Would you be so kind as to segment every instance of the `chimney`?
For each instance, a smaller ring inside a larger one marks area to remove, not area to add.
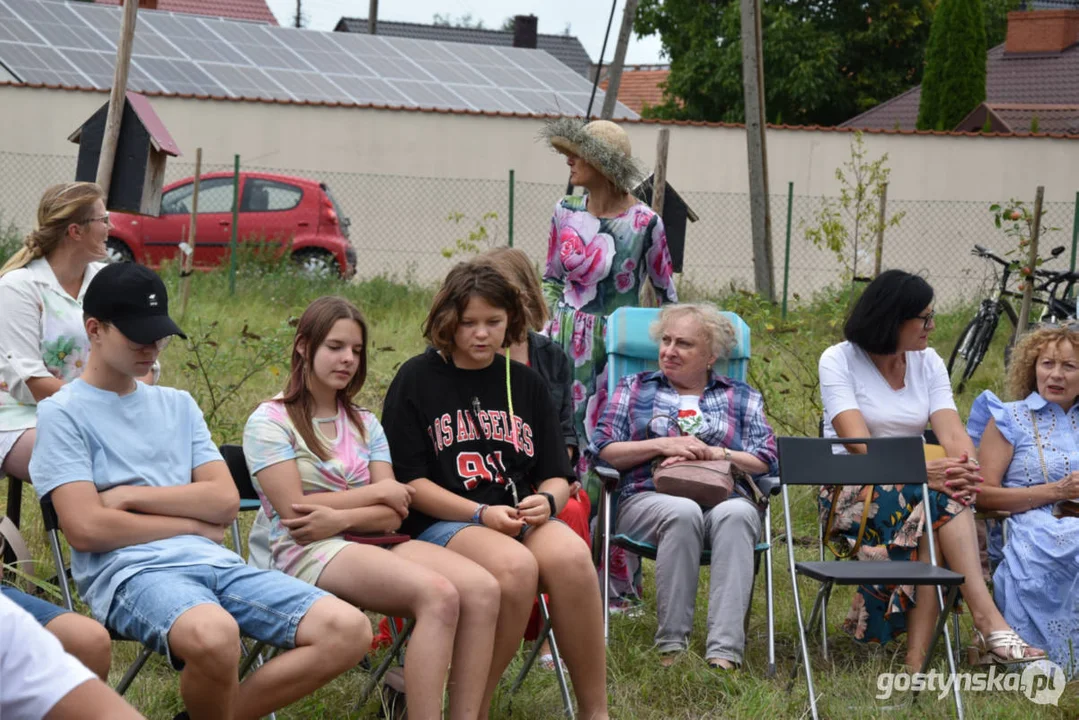
[[[514,29],[513,46],[521,48],[529,48],[533,49],[537,48],[537,26],[538,20],[536,16],[532,15],[518,15],[514,17]]]
[[[1009,12],[1005,45],[1005,53],[1012,54],[1058,53],[1079,42],[1079,10],[1034,10]]]

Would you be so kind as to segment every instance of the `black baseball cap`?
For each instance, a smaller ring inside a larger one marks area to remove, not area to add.
[[[134,263],[115,263],[106,266],[94,276],[84,296],[83,310],[86,315],[112,324],[125,336],[133,342],[149,345],[167,336],[176,335],[188,338],[168,315],[168,299],[165,284],[155,272],[145,266]]]

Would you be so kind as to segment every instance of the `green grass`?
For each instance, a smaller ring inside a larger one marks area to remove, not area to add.
[[[352,299],[364,312],[372,329],[369,379],[359,401],[379,414],[381,399],[399,364],[423,348],[420,327],[432,292],[399,277],[347,284],[304,278],[275,265],[246,258],[238,278],[236,295],[229,296],[226,272],[199,274],[193,278],[191,299],[182,326],[202,345],[204,372],[184,343],[174,342],[164,354],[162,382],[192,391],[206,412],[213,396],[219,402],[210,425],[216,442],[234,442],[254,405],[281,390],[287,371],[291,332],[286,319],[297,317],[312,299],[332,292]],[[731,676],[709,672],[702,659],[707,607],[708,568],[702,569],[690,654],[670,669],[661,668],[650,647],[656,627],[652,564],[645,562],[646,609],[636,620],[613,616],[607,671],[613,718],[799,718],[808,712],[805,683],[800,674],[791,695],[784,690],[798,647],[786,544],[777,544],[774,560],[778,678],[765,678],[767,633],[763,571],[757,581],[744,670]],[[716,301],[742,314],[753,329],[754,352],[750,381],[765,393],[769,412],[778,434],[815,434],[820,402],[815,375],[819,352],[837,340],[848,298],[840,293],[826,293],[797,305],[784,322],[776,309],[734,290]],[[823,717],[951,718],[951,699],[925,695],[912,707],[909,698],[898,695],[886,702],[875,700],[877,673],[902,670],[902,647],[860,646],[837,631],[852,591],[839,589],[830,604],[830,657],[825,661],[816,642],[812,647],[816,685]],[[534,670],[516,697],[507,691],[521,657],[509,668],[491,717],[534,720],[559,717],[561,703],[552,673]],[[279,713],[278,718],[378,718],[378,701],[372,698],[358,714],[350,714],[366,674],[360,668]],[[964,698],[968,718],[1066,718],[1079,716],[1079,693],[1072,683],[1056,708],[1036,706],[1019,693],[966,693]],[[168,718],[181,708],[177,676],[160,657],[153,657],[132,686],[127,698],[149,718]],[[815,558],[816,510],[814,493],[808,489],[791,492],[796,557]],[[984,388],[1002,390],[1004,332],[999,332],[992,351],[958,402],[964,418],[974,397]],[[32,491],[25,490],[23,526],[43,578],[52,575],[49,554]],[[967,307],[940,313],[932,343],[945,358],[972,311]],[[133,643],[114,644],[113,684],[136,653]],[[179,318],[177,273],[168,267],[163,272],[173,300],[173,315]],[[773,534],[784,533],[781,502],[773,504]],[[798,585],[807,613],[816,589],[812,582]],[[969,615],[963,616],[965,640],[970,638]],[[691,288],[683,288],[686,299],[702,296]],[[240,388],[232,388],[247,373],[254,373]],[[246,514],[242,520],[245,535],[252,517]],[[947,667],[938,653],[937,669]]]

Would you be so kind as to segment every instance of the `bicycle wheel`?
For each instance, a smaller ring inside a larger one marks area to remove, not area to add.
[[[962,392],[966,384],[984,358],[985,353],[991,341],[995,325],[988,317],[978,316],[971,320],[958,339],[949,359],[948,368],[950,379],[954,389],[957,394]]]

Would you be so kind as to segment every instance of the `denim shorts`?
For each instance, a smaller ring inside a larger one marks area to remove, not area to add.
[[[30,595],[12,587],[4,585],[0,589],[2,596],[33,616],[40,625],[44,626],[61,615],[72,611],[37,597]]]
[[[167,657],[175,669],[182,669],[183,662],[169,653],[168,634],[175,621],[186,611],[197,605],[211,603],[220,606],[236,620],[242,634],[275,647],[287,649],[294,647],[297,627],[314,602],[328,594],[320,589],[275,570],[259,570],[243,564],[220,567],[199,564],[141,571],[123,582],[115,594],[106,625],[126,637],[140,642]]]
[[[444,547],[462,530],[471,526],[486,527],[479,523],[455,521],[437,521],[423,531],[415,539]],[[525,525],[515,539],[522,541],[532,526]],[[566,524],[557,517],[548,521]]]

